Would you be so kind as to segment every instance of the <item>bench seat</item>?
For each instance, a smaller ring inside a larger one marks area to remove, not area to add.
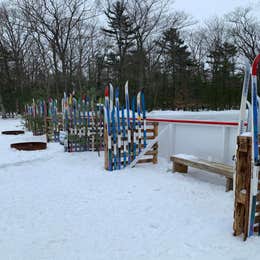
[[[173,172],[187,173],[188,172],[188,168],[189,166],[195,168],[206,171],[214,173],[225,176],[226,178],[226,191],[232,190],[234,169],[232,166],[217,162],[213,162],[198,158],[194,156],[190,155],[182,154],[177,154],[179,155],[174,155],[170,158],[173,163]]]

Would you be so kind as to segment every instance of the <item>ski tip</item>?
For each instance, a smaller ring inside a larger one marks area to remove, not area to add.
[[[108,97],[109,95],[109,89],[107,85],[105,88],[105,97]]]
[[[141,98],[141,91],[139,91],[137,95],[137,102],[140,102]]]
[[[125,88],[129,89],[128,88],[128,79],[125,84]]]
[[[258,54],[255,58],[253,63],[252,66],[252,76],[256,76],[257,74],[258,64],[260,61],[260,54]]]
[[[246,58],[245,57],[244,63],[245,71],[249,72],[250,74],[251,65],[248,59]]]

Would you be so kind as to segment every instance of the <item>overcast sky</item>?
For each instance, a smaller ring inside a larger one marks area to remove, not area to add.
[[[258,9],[257,12],[260,13],[260,0],[175,0],[174,3],[175,8],[179,10],[182,10],[194,16],[195,20],[202,21],[212,16],[216,15],[220,16],[233,10],[237,7],[241,6],[244,7],[251,6]]]

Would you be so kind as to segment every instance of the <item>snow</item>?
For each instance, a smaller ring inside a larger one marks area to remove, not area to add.
[[[47,150],[36,152],[20,152],[10,148],[10,143],[19,141],[44,140],[45,137],[33,137],[28,131],[24,136],[8,136],[0,135],[0,203],[1,207],[0,222],[0,259],[38,260],[45,259],[65,260],[78,259],[104,260],[111,259],[137,260],[208,259],[256,259],[259,251],[259,238],[255,237],[243,242],[241,237],[232,237],[233,211],[233,192],[225,193],[225,179],[218,175],[205,173],[198,170],[191,170],[188,175],[171,174],[171,164],[161,157],[157,165],[138,165],[132,169],[128,168],[120,171],[108,172],[103,169],[103,153],[100,158],[96,153],[89,152],[79,153],[64,153],[61,144],[48,144]],[[20,120],[0,120],[0,131],[22,129]]]
[[[192,155],[186,154],[175,154],[177,155],[173,155],[175,156],[183,159],[190,160],[198,160],[198,157]]]
[[[244,134],[243,132],[241,136],[249,136],[247,137],[252,136],[252,133],[251,132],[244,132]]]
[[[216,111],[201,111],[197,112],[187,111],[178,110],[180,111],[159,110],[155,111],[152,111],[147,114],[148,119],[149,118],[154,118],[175,119],[182,119],[203,120],[208,120],[215,121],[213,120],[224,121],[234,121],[234,122],[238,121],[239,115],[239,110]]]

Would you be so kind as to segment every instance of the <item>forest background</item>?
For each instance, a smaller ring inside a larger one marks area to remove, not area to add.
[[[124,84],[128,79],[130,94],[135,94],[144,87],[148,109],[187,109],[191,110],[206,109],[230,109],[239,107],[243,77],[243,68],[246,57],[251,63],[260,50],[260,22],[249,7],[237,8],[222,17],[212,17],[206,21],[198,23],[195,18],[175,8],[173,2],[166,0],[122,0],[118,1],[104,0],[12,0],[1,3],[0,8],[0,97],[7,111],[22,111],[24,104],[31,102],[32,98],[62,98],[64,91],[69,92],[74,90],[77,96],[89,95],[99,97],[103,96],[104,88],[109,82],[119,87],[122,99],[124,94]]]

